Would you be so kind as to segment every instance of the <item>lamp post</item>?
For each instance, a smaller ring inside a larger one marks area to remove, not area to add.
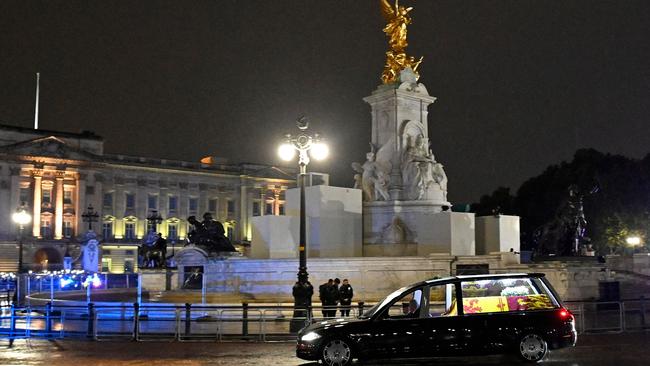
[[[298,151],[300,172],[298,182],[300,191],[299,248],[299,269],[297,274],[298,280],[293,288],[294,308],[303,308],[311,306],[311,297],[313,293],[313,287],[308,280],[307,263],[307,252],[305,215],[305,181],[307,166],[310,161],[310,157],[318,160],[322,160],[326,158],[329,152],[328,146],[322,142],[320,137],[317,133],[312,134],[308,133],[308,120],[304,117],[300,117],[297,122],[297,126],[301,132],[294,136],[290,134],[285,135],[285,142],[281,144],[278,150],[278,154],[282,160],[289,161],[293,160],[296,151]],[[299,317],[304,314],[305,318],[308,318],[306,311],[294,310],[294,318]],[[292,322],[292,331],[298,330],[302,328],[298,322]]]
[[[88,230],[92,232],[92,223],[98,221],[99,215],[94,209],[91,203],[89,205],[86,211],[81,215],[82,217],[83,222],[87,222],[88,224]]]
[[[18,270],[19,274],[24,272],[23,263],[23,243],[24,227],[31,222],[31,216],[28,212],[24,201],[16,210],[16,212],[12,215],[12,219],[19,227],[19,247]]]
[[[157,232],[157,225],[161,223],[163,219],[160,215],[157,210],[152,210],[149,216],[146,218],[149,225],[150,229],[153,229],[154,232]]]

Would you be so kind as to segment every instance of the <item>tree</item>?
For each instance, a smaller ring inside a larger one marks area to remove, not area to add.
[[[479,215],[490,215],[493,208],[500,207],[500,212],[521,216],[521,236],[523,249],[534,249],[533,234],[541,228],[557,219],[568,200],[568,188],[573,185],[581,192],[585,193],[584,204],[584,211],[587,222],[587,235],[599,253],[620,252],[624,246],[627,236],[635,233],[644,237],[648,231],[650,223],[650,153],[642,160],[632,159],[618,155],[604,154],[593,149],[583,149],[576,151],[572,161],[549,166],[539,175],[524,182],[515,195],[511,196],[509,188],[500,187],[491,194],[482,197],[479,203],[473,205],[474,211]],[[599,191],[591,195],[585,194],[591,191],[596,186]]]

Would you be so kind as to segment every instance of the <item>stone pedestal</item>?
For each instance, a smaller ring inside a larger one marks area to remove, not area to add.
[[[476,218],[476,254],[480,255],[484,254],[488,254],[496,252],[507,252],[511,250],[518,252],[520,251],[520,221],[518,216],[497,215],[495,216],[485,216]]]
[[[306,187],[305,192],[307,248],[309,257],[358,257],[362,255],[362,205],[361,190],[320,185],[316,186]],[[299,222],[300,192],[298,188],[286,190],[286,214],[296,220],[295,231],[295,237],[298,238]]]
[[[445,253],[455,255],[474,255],[475,251],[474,226],[474,214],[468,213],[440,212],[440,206],[424,203],[420,201],[376,202],[363,205],[366,213],[364,219],[364,256],[424,256],[434,253]]]
[[[446,211],[438,213],[433,215],[427,233],[427,239],[418,243],[418,255],[427,255],[433,253],[449,253],[455,256],[471,256],[475,255],[475,219],[473,213],[459,213]]]
[[[252,233],[251,252],[251,257],[259,259],[272,258],[298,258],[298,239],[299,223],[298,218],[294,217],[284,216],[266,215],[251,218]]]

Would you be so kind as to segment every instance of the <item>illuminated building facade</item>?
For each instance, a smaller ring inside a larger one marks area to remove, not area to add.
[[[90,132],[72,133],[38,130],[0,125],[0,257],[0,270],[16,270],[18,255],[16,245],[18,230],[11,218],[13,212],[24,202],[32,216],[32,222],[23,230],[25,267],[32,269],[60,269],[66,250],[74,258],[80,254],[78,241],[88,228],[82,216],[90,204],[99,215],[98,222],[93,223],[93,229],[102,239],[102,270],[114,272],[134,271],[137,263],[137,247],[148,230],[147,217],[155,210],[163,219],[156,229],[169,241],[168,254],[183,246],[189,229],[187,218],[192,215],[200,217],[207,211],[224,224],[227,234],[234,243],[246,244],[251,239],[251,216],[284,214],[284,191],[295,184],[295,171],[257,164],[227,164],[211,158],[209,164],[111,154],[104,153],[104,143],[102,138]]]

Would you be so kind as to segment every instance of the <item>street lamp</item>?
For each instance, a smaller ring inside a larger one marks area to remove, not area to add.
[[[83,222],[88,222],[88,230],[92,232],[92,223],[98,221],[99,215],[94,209],[91,203],[89,205],[86,211],[81,215],[82,217]]]
[[[154,232],[157,232],[157,225],[161,223],[163,219],[160,215],[157,210],[152,210],[150,215],[146,218],[149,225],[150,231],[152,228]]]
[[[638,236],[631,236],[626,238],[626,243],[631,246],[635,246],[640,245],[642,241],[640,237]]]
[[[12,217],[13,222],[19,226],[19,248],[18,269],[19,273],[23,273],[23,241],[24,227],[31,222],[31,216],[28,212],[24,201],[16,210]]]
[[[311,297],[313,293],[313,287],[308,280],[306,248],[305,199],[305,182],[307,167],[310,161],[310,157],[318,160],[322,160],[326,158],[329,152],[328,146],[322,142],[318,134],[310,134],[307,132],[308,128],[308,120],[304,117],[297,119],[297,126],[301,132],[294,136],[290,134],[285,135],[285,141],[278,147],[278,153],[281,159],[287,161],[292,161],[298,151],[300,172],[298,182],[300,190],[300,210],[299,233],[299,270],[297,275],[298,279],[293,288],[294,308],[303,308],[311,306]],[[292,322],[291,331],[300,330],[299,323]],[[294,319],[304,313],[294,309]]]

